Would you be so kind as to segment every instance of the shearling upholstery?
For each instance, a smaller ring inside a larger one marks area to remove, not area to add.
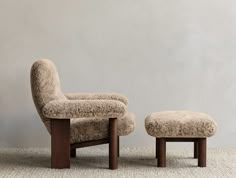
[[[153,113],[146,118],[145,121],[145,127],[148,134],[154,137],[186,137],[186,138],[190,137],[197,138],[195,137],[202,138],[209,137],[214,135],[217,129],[217,126],[213,119],[208,115],[204,113],[195,112],[189,111],[165,111],[163,112],[159,112]]]
[[[42,111],[44,116],[48,118],[55,118],[59,119],[72,118],[93,117],[106,117],[115,118],[122,117],[125,113],[127,108],[126,105],[119,101],[113,100],[55,100],[48,103],[43,107]]]
[[[108,137],[108,125],[109,123],[108,118],[102,117],[104,118],[89,118],[71,119],[71,143],[76,143],[86,141],[96,140],[106,138]],[[135,115],[132,113],[126,113],[123,117],[119,118],[118,119],[118,135],[120,136],[124,136],[129,134],[134,131],[135,125]]]
[[[98,139],[107,137],[108,133],[108,118],[113,117],[118,119],[118,131],[119,135],[126,135],[132,132],[135,126],[135,118],[133,114],[127,113],[127,107],[128,101],[126,97],[118,94],[111,93],[105,94],[101,93],[97,94],[83,94],[79,93],[71,94],[63,94],[61,90],[59,77],[55,65],[49,60],[44,59],[36,61],[32,66],[31,71],[31,89],[34,102],[38,112],[49,133],[50,133],[50,118],[59,119],[71,119],[71,142],[74,143],[81,141],[85,141],[93,139]]]
[[[72,100],[116,100],[121,102],[125,104],[126,105],[128,105],[128,100],[125,96],[115,93],[66,93],[65,95],[67,99]]]
[[[34,63],[31,69],[31,89],[34,102],[38,112],[42,120],[49,132],[50,132],[50,119],[49,119],[42,114],[42,110],[45,105],[51,101],[58,100],[66,100],[66,98],[62,92],[60,86],[60,82],[56,68],[54,64],[50,61],[46,59],[41,59],[43,60],[39,60]]]

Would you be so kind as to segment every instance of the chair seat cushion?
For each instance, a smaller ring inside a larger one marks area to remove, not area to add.
[[[73,119],[72,117],[71,122],[71,144],[76,143],[87,141],[97,140],[105,138],[108,138],[109,118],[79,118]],[[127,113],[123,116],[124,117],[118,118],[118,136],[122,136],[130,134],[134,130],[135,126],[135,115],[132,113]]]
[[[196,138],[197,137],[201,138],[213,136],[216,132],[217,126],[213,119],[208,115],[204,113],[195,112],[189,111],[164,111],[162,112],[158,112],[150,114],[145,120],[145,127],[148,134],[155,137],[180,137],[185,138],[192,137]]]

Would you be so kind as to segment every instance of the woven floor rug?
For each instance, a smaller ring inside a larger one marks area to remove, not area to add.
[[[125,148],[121,149],[121,156],[119,159],[119,169],[114,171],[108,169],[108,148],[101,149],[103,148],[90,147],[77,150],[77,158],[71,159],[71,168],[62,170],[50,169],[50,149],[0,149],[0,177],[56,177],[54,178],[63,177],[68,177],[101,178],[110,177],[114,178],[130,177],[138,178],[145,177],[171,177],[180,178],[187,177],[185,178],[194,177],[232,177],[232,178],[236,177],[236,149],[208,149],[208,164],[207,168],[201,168],[197,167],[197,160],[193,158],[193,153],[189,150],[167,150],[167,168],[157,168],[154,150],[150,148]]]

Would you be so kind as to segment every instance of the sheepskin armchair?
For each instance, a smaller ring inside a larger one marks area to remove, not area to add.
[[[100,144],[109,143],[109,165],[110,169],[117,169],[117,157],[119,153],[119,136],[129,135],[135,129],[135,118],[134,114],[127,112],[128,100],[125,96],[113,93],[72,93],[64,94],[61,90],[59,76],[55,66],[49,59],[42,59],[37,61],[32,65],[31,72],[31,87],[33,99],[39,115],[51,136],[52,141],[51,145],[52,149],[52,168],[66,168],[70,167],[69,157],[68,154],[71,154],[72,158],[76,156],[76,148]]]

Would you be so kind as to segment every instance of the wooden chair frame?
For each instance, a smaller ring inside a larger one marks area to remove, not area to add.
[[[119,137],[117,131],[118,124],[117,123],[117,118],[110,118],[109,121],[109,137],[104,139],[89,141],[82,142],[73,144],[70,144],[70,119],[51,119],[51,168],[63,169],[64,168],[70,168],[70,157],[74,158],[75,156],[76,158],[76,148],[79,148],[91,146],[103,144],[109,144],[109,169],[110,169],[114,170],[118,168],[119,145]]]

